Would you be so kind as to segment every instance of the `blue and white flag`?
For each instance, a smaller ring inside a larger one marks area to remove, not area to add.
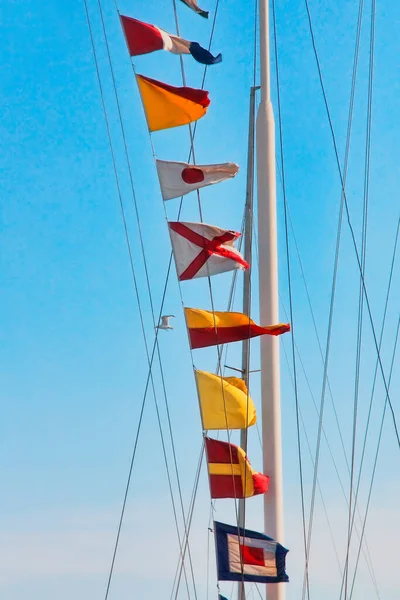
[[[218,579],[221,580],[269,583],[287,582],[289,579],[285,571],[285,558],[288,550],[271,538],[263,534],[234,526],[227,525],[219,522],[214,522],[217,561]]]

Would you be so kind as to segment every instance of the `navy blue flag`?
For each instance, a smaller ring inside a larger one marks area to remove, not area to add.
[[[261,533],[228,525],[218,522],[214,522],[217,561],[218,579],[222,580],[267,583],[289,582],[285,569],[285,558],[288,550],[271,538]]]
[[[229,600],[227,598],[220,594],[219,595],[219,600]]]
[[[207,50],[199,45],[197,42],[191,42],[189,48],[191,54],[195,60],[203,64],[210,65],[220,63],[222,60],[222,54],[219,54],[215,57]]]

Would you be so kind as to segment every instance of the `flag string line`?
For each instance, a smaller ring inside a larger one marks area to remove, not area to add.
[[[230,433],[228,427],[225,396],[222,379],[222,371],[221,367],[222,357],[222,349],[218,344],[216,348],[218,359],[218,369],[221,379],[221,388],[224,405],[225,418],[227,426],[226,428],[229,442],[230,444]],[[216,332],[215,310],[211,279],[208,271],[208,282],[214,322],[214,329]],[[191,124],[189,124],[189,130],[193,160],[194,164],[196,163],[195,159],[194,142],[194,136],[192,131]],[[200,218],[201,222],[203,222],[200,191],[197,190],[198,205]],[[177,35],[179,35],[179,26],[175,0],[173,0],[174,13],[175,17]],[[180,56],[180,60],[183,85],[187,84],[186,81],[182,56]],[[235,497],[235,507],[236,519],[238,523],[238,515],[236,499]],[[182,304],[183,305],[182,289],[180,283],[178,281]],[[235,483],[233,475],[232,454],[231,456],[233,486],[235,490]],[[192,359],[193,369],[195,369],[192,350],[190,347]],[[244,583],[243,566],[242,562],[242,571],[243,585]],[[213,26],[214,31],[216,14],[215,14]],[[168,220],[166,211],[165,213],[167,221]],[[239,527],[238,529],[238,535],[240,536]],[[208,270],[208,264],[206,264],[207,272]],[[210,50],[211,45],[210,43],[209,48]],[[250,320],[249,322],[249,329],[250,327]],[[230,448],[230,452],[232,452],[231,447]],[[249,397],[248,391],[247,396]],[[196,128],[197,123],[195,125]]]
[[[193,136],[192,134],[191,139],[192,143],[191,152],[192,154],[194,152],[193,143]],[[205,75],[207,67],[204,69],[203,81],[205,80]],[[214,17],[213,30],[214,31],[215,24],[215,20],[216,20]],[[135,73],[133,62],[132,64],[131,62],[134,73]],[[160,310],[160,314],[161,316],[162,309]],[[211,46],[211,41],[210,39],[210,45],[208,46]],[[110,64],[111,68],[112,70],[112,64]],[[116,5],[116,7],[118,11],[118,7]],[[186,544],[186,548],[188,545],[189,544]],[[171,255],[171,259],[172,259],[172,253]],[[153,153],[154,155],[154,151],[153,149]],[[171,260],[170,259],[170,262],[171,264]],[[104,22],[103,25],[104,27]],[[106,37],[106,32],[105,35]],[[215,16],[216,18],[216,15]],[[111,62],[111,59],[110,60]],[[196,124],[197,126],[197,123]],[[121,125],[122,127],[122,124]],[[150,137],[151,139],[151,136]],[[137,210],[136,211],[137,213]],[[167,279],[168,281],[168,278]],[[150,368],[151,370],[151,367]]]
[[[114,94],[116,102],[120,126],[123,140],[126,163],[127,163],[133,202],[138,230],[147,288],[153,324],[154,329],[156,327],[155,314],[147,263],[136,194],[134,185],[130,158],[118,94],[113,66],[101,2],[97,0],[107,52],[112,79]],[[177,483],[180,505],[183,519],[185,523],[183,500],[176,454],[175,444],[172,431],[172,427],[168,399],[165,382],[164,372],[158,340],[158,335],[155,335],[155,341],[163,391],[164,401],[167,417],[168,426]],[[152,385],[156,408],[157,417],[166,465],[167,475],[169,484],[174,515],[176,516],[176,510],[172,487],[170,479],[168,463],[158,405],[154,388],[153,375],[151,374]],[[194,589],[196,591],[190,548],[188,552]],[[181,548],[181,544],[178,521],[176,517],[176,523],[179,545]],[[145,340],[147,356],[148,355],[147,344]],[[118,15],[119,13],[118,8],[115,2]],[[189,589],[187,590],[190,598]],[[155,333],[158,334],[158,328]]]
[[[193,135],[191,134],[192,147],[191,149],[194,154],[193,139]],[[214,21],[213,25],[215,26],[215,19],[214,17]],[[116,7],[118,11],[118,7],[116,5]],[[134,66],[132,63],[132,67],[134,68]],[[168,411],[168,406],[167,409]],[[190,548],[189,551],[190,553]],[[184,515],[183,516],[184,518]]]
[[[226,424],[226,430],[228,438],[228,443],[230,443],[230,432],[228,426],[225,395],[223,386],[222,375],[222,350],[219,345],[216,345],[219,369],[218,370],[221,380],[221,390],[223,399]],[[217,334],[217,328],[215,314],[215,306],[211,279],[209,271],[209,265],[206,263],[208,285],[213,317],[215,334]],[[189,130],[191,150],[194,164],[196,164],[195,150],[194,145],[194,137],[191,124],[188,125]],[[203,223],[203,217],[200,191],[196,189],[200,222]],[[173,0],[173,5],[176,28],[176,32],[178,36],[180,35],[177,9],[176,4],[176,0]],[[180,54],[180,62],[183,85],[186,85],[186,79],[184,65],[182,56]],[[235,493],[234,504],[239,537],[240,539],[239,519],[236,495]],[[232,449],[230,445],[231,462],[232,472],[233,488],[235,491],[235,483],[233,469],[233,464]],[[181,283],[178,279],[178,285],[181,298],[182,306],[184,306]],[[242,577],[244,586],[244,572],[243,557],[240,555],[242,566]],[[189,341],[190,352],[192,359],[193,372],[195,369],[192,350]],[[218,8],[218,0],[217,1],[213,27],[213,32],[215,25],[215,21]],[[166,220],[168,221],[166,209],[164,204]],[[175,598],[176,600],[178,591],[178,585],[177,588]],[[250,327],[250,319],[249,321],[249,329]],[[189,331],[187,331],[189,338]]]
[[[192,149],[194,155],[193,139],[193,135],[191,133]],[[201,217],[202,219],[201,210],[200,197],[199,200],[199,209]],[[112,68],[111,57],[110,59],[110,66],[112,70]],[[150,290],[149,289],[150,297],[150,302],[152,303]],[[211,299],[212,297],[212,288],[210,291]],[[104,30],[105,37],[107,42],[106,32]],[[100,11],[101,10],[101,6],[99,2]],[[103,22],[103,30],[104,28],[104,20]],[[135,207],[136,209],[136,214],[137,212],[137,207]],[[211,283],[209,279],[209,283],[211,286]],[[122,123],[121,121],[121,126],[123,127]],[[140,228],[140,223],[138,223],[138,224]],[[153,315],[153,321],[154,319],[154,313]],[[117,98],[117,103],[118,101],[118,96]],[[219,362],[221,362],[220,359]],[[114,84],[115,86],[115,81]],[[128,160],[129,162],[129,157]],[[199,196],[199,192],[198,195]]]
[[[135,288],[140,314],[142,315],[140,300],[136,283],[136,279],[131,248],[129,238],[124,208],[121,195],[119,181],[109,125],[107,112],[105,104],[97,58],[88,8],[85,0],[85,9],[91,38],[92,46],[98,78],[109,140],[118,190],[122,215],[132,272],[135,284]],[[150,379],[151,379],[154,397],[156,404],[156,409],[164,454],[170,490],[172,494],[172,489],[164,443],[160,419],[158,406],[156,398],[152,373],[150,369]],[[122,518],[118,529],[116,546],[112,561],[111,573],[107,586],[106,599],[108,595],[116,554],[122,523]],[[144,402],[143,403],[139,418],[138,433],[139,433],[143,416]],[[109,52],[107,35],[105,30],[103,16],[102,18],[103,30],[107,46],[108,54]],[[149,355],[146,342],[146,337],[143,328],[143,319],[142,321],[142,329],[145,341],[147,357],[149,361]],[[132,177],[132,175],[131,177],[132,191],[134,196],[136,212],[138,216]],[[137,435],[134,447],[133,460],[136,452],[137,442],[138,437]],[[126,149],[126,139],[124,133],[123,123],[121,118],[121,127],[123,131],[125,146]],[[125,496],[123,504],[123,512],[124,514],[126,504],[127,496]],[[109,55],[110,67],[114,79],[111,58]],[[129,474],[129,484],[133,465],[133,461],[132,462]],[[176,515],[173,496],[171,496],[173,505],[174,515]],[[119,102],[115,86],[116,99],[119,111]],[[98,3],[101,16],[102,16],[101,4]],[[155,347],[157,344],[158,329],[155,340]],[[179,531],[177,522],[176,522],[178,537],[179,541]],[[130,169],[129,157],[127,154],[128,165]],[[138,224],[141,236],[140,222]],[[166,286],[165,285],[164,296],[165,297]],[[116,81],[113,79],[114,87]],[[145,387],[148,388],[148,381]],[[154,312],[153,314],[153,323],[154,321]],[[152,355],[154,356],[154,347]]]

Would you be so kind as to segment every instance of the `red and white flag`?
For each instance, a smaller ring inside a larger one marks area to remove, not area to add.
[[[163,49],[175,54],[191,54],[199,63],[210,65],[218,63],[222,61],[222,55],[213,56],[209,51],[202,47],[196,42],[187,41],[177,36],[168,33],[162,29],[154,25],[139,21],[130,17],[120,15],[121,22],[124,32],[129,52],[131,56],[135,56],[149,53]]]
[[[168,222],[178,277],[180,281],[217,274],[237,269],[246,269],[250,266],[243,258],[239,251],[234,246],[234,242],[241,234],[236,232],[201,223],[179,222]]]
[[[163,199],[168,200],[173,198],[182,196],[194,190],[220,182],[235,176],[239,170],[239,165],[229,162],[229,163],[206,165],[192,165],[185,163],[168,161],[156,160],[157,170]]]

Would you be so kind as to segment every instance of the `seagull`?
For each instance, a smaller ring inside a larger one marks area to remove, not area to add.
[[[165,316],[161,316],[161,318],[160,322],[158,326],[156,326],[156,329],[171,330],[174,328],[169,324],[169,319],[171,318],[175,318],[175,316],[173,315],[163,315]]]

